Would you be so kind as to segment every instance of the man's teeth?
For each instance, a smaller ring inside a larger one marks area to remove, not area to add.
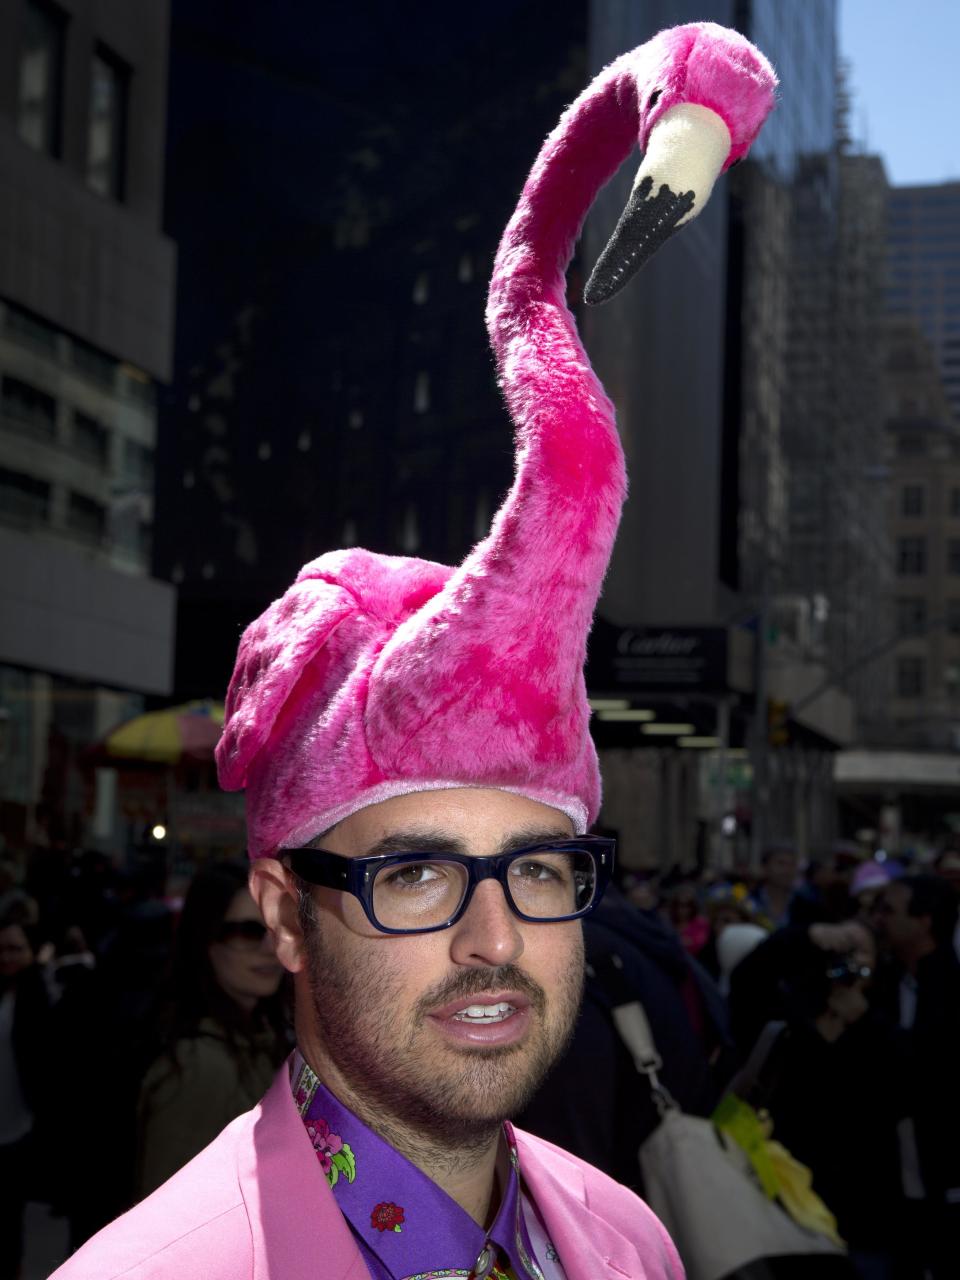
[[[454,1015],[454,1020],[494,1022],[502,1020],[515,1012],[515,1007],[503,1001],[492,1005],[475,1005],[469,1006]]]

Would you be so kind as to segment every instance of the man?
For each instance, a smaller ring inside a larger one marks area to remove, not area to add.
[[[615,535],[626,479],[611,407],[595,379],[565,304],[565,266],[591,198],[640,137],[645,156],[629,206],[593,276],[594,296],[610,296],[673,229],[701,208],[718,173],[747,152],[773,102],[775,78],[766,61],[738,34],[705,24],[672,30],[611,65],[568,111],[543,150],[497,253],[487,321],[518,442],[515,482],[488,536],[458,568],[354,550],[323,555],[244,633],[228,696],[225,729],[217,754],[221,785],[246,791],[251,887],[295,985],[298,1052],[262,1102],[145,1202],[87,1245],[62,1271],[63,1278],[349,1280],[439,1276],[533,1280],[676,1280],[683,1268],[662,1226],[632,1193],[583,1162],[508,1125],[569,1039],[584,977],[580,920],[598,902],[612,870],[613,841],[584,835],[599,812],[600,781],[582,672],[586,638]]]
[[[877,1000],[900,1031],[899,1060],[882,1066],[892,1079],[898,1067],[904,1077],[903,1117],[898,1127],[904,1212],[901,1217],[905,1230],[903,1277],[923,1277],[925,1268],[935,1279],[956,1275],[957,1241],[960,1237],[960,1123],[955,1091],[960,1074],[960,964],[952,946],[957,920],[957,900],[952,887],[937,876],[912,874],[885,885],[875,907],[873,921],[878,940],[894,960],[893,972],[878,980]]]
[[[797,853],[791,846],[777,845],[766,849],[762,855],[762,880],[750,898],[756,922],[772,930],[783,927],[789,923],[791,910],[797,891],[799,864]]]

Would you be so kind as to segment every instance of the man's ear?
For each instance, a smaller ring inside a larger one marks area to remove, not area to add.
[[[290,872],[275,858],[265,857],[254,861],[249,872],[249,889],[274,940],[277,958],[290,973],[298,973],[306,966],[305,943],[299,917],[299,893]]]

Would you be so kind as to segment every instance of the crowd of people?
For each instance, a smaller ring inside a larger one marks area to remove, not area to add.
[[[752,1067],[746,1100],[771,1119],[774,1137],[812,1172],[813,1188],[828,1206],[863,1280],[955,1275],[960,1223],[960,1112],[955,1095],[960,1074],[960,974],[957,885],[960,854],[948,847],[929,865],[842,847],[804,866],[791,846],[768,848],[759,873],[627,877],[584,924],[590,965],[584,1013],[570,1051],[542,1088],[522,1123],[593,1162],[642,1193],[636,1150],[660,1120],[647,1089],[639,1088],[633,1064],[608,1015],[610,1004],[637,997],[646,1009],[663,1064],[661,1078],[685,1111],[708,1116],[727,1090],[742,1083],[744,1063]]]
[[[163,872],[149,866],[132,875],[118,873],[98,854],[85,854],[65,864],[39,856],[25,887],[11,884],[0,898],[0,1074],[0,1159],[5,1189],[0,1227],[0,1278],[16,1280],[21,1263],[24,1202],[42,1200],[68,1219],[70,1249],[74,1249],[132,1203],[149,1193],[211,1141],[226,1123],[258,1102],[292,1043],[279,963],[247,886],[247,866],[231,862],[207,864],[195,873],[183,901],[165,896]]]
[[[661,1079],[684,1112],[709,1116],[762,1038],[768,1047],[747,1099],[769,1116],[775,1135],[810,1171],[864,1280],[948,1275],[950,1241],[960,1238],[960,1136],[955,1091],[960,1074],[960,965],[956,919],[960,853],[948,848],[928,867],[843,850],[805,866],[790,847],[769,848],[758,873],[623,875],[584,925],[588,963],[586,997],[571,1045],[519,1121],[643,1194],[637,1150],[659,1122],[658,1111],[617,1031],[610,1010],[627,998],[642,1002],[663,1063]],[[44,1199],[69,1220],[71,1246],[75,1248],[125,1207],[152,1191],[261,1097],[293,1043],[284,975],[239,863],[209,863],[196,872],[182,901],[169,899],[156,869],[121,875],[103,858],[90,853],[18,885],[9,873],[0,902],[0,1070],[3,1076],[0,1152],[5,1185],[18,1193],[3,1199],[1,1279],[18,1275],[23,1202]]]

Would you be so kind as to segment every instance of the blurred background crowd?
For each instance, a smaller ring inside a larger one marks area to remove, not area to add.
[[[585,925],[588,971],[585,1005],[572,1045],[519,1121],[643,1192],[637,1150],[659,1123],[657,1110],[616,1030],[611,1009],[631,999],[643,1003],[662,1062],[661,1081],[686,1112],[708,1117],[731,1088],[767,1117],[777,1141],[812,1172],[813,1190],[825,1201],[865,1280],[908,1280],[952,1275],[960,1211],[960,1113],[954,1096],[960,1071],[960,846],[943,848],[933,862],[920,864],[844,844],[807,863],[788,844],[767,848],[757,871],[623,875]],[[38,855],[22,880],[4,863],[0,896],[0,1159],[4,1174],[1,1276],[17,1276],[24,1202],[43,1202],[62,1223],[62,1249],[74,1247],[197,1154],[233,1117],[256,1104],[293,1042],[286,984],[238,862],[209,861],[179,892],[154,869],[122,874],[95,852],[60,860]]]

